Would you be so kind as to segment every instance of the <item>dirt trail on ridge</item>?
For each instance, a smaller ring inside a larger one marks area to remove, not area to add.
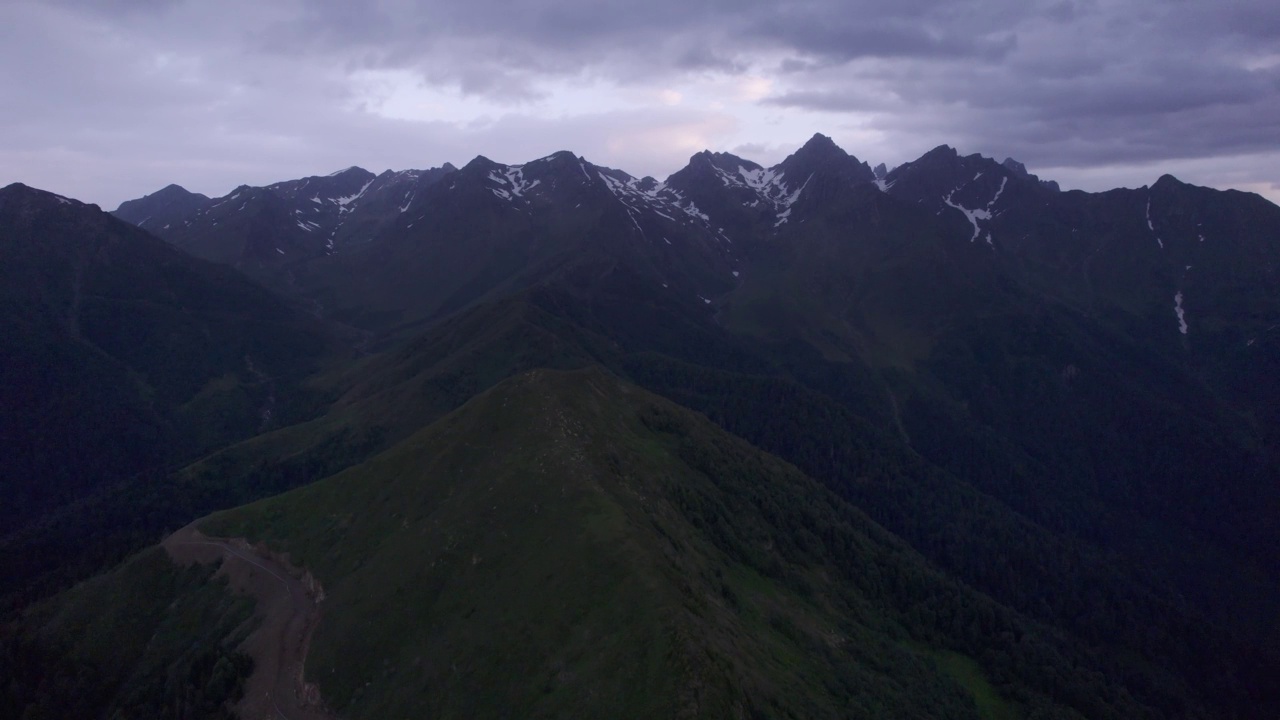
[[[254,598],[259,625],[239,647],[256,661],[253,672],[246,682],[244,696],[236,709],[245,720],[338,720],[322,704],[318,688],[305,682],[303,669],[312,634],[320,619],[319,605],[324,599],[323,589],[314,577],[261,547],[251,546],[246,540],[209,537],[199,532],[194,522],[169,536],[162,544],[172,560],[180,565],[205,564],[224,559],[218,575],[227,577],[231,588]]]

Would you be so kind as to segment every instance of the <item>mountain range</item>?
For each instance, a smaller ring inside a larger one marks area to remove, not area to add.
[[[515,166],[478,157],[463,166],[374,174],[359,168],[206,198],[172,185],[111,213],[19,185],[0,190],[5,378],[3,593],[9,610],[0,664],[14,679],[2,699],[17,717],[223,714],[262,706],[263,673],[282,657],[269,642],[271,593],[253,589],[254,572],[297,573],[320,612],[289,702],[289,716],[980,717],[1276,717],[1280,627],[1280,208],[1253,194],[1190,186],[1166,174],[1147,188],[1066,193],[1021,165],[939,147],[893,170],[864,163],[819,134],[773,168],[725,153],[701,152],[665,181],[631,176],[564,151]],[[153,543],[188,523],[224,553],[217,574]]]

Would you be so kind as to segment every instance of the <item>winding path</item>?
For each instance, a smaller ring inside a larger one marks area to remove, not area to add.
[[[252,596],[257,602],[256,613],[261,623],[239,647],[255,660],[254,671],[246,682],[244,697],[236,709],[245,720],[281,719],[286,720],[336,720],[336,716],[324,709],[317,686],[304,682],[304,664],[312,634],[320,619],[319,603],[324,599],[323,590],[313,577],[283,560],[253,547],[246,540],[208,537],[199,532],[193,523],[170,535],[162,544],[172,560],[180,565],[203,564],[224,560],[218,574],[227,578],[232,589]]]

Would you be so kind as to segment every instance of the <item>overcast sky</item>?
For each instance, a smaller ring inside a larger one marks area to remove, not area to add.
[[[1038,175],[1089,190],[1149,184],[1165,171],[1197,184],[1253,190],[1280,202],[1280,3],[1273,0],[730,0],[463,0],[0,0],[0,187],[16,180],[111,208],[173,182],[216,197],[243,183],[262,184],[359,165],[373,171],[462,164],[478,154],[512,164],[566,149],[636,175],[668,176],[701,149],[730,151],[768,166],[779,161],[815,132],[822,132],[862,160],[894,166],[945,142],[967,153],[1018,158]]]

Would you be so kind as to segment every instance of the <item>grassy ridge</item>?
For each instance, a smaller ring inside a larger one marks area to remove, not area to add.
[[[307,670],[339,712],[352,717],[423,715],[446,717],[681,717],[759,716],[764,717],[978,717],[973,697],[910,643],[963,648],[967,638],[942,619],[921,622],[934,605],[968,609],[977,632],[1035,637],[1040,631],[932,571],[919,556],[798,471],[716,428],[706,419],[635,388],[598,369],[572,372],[535,371],[501,383],[445,418],[358,467],[291,493],[213,516],[203,530],[264,541],[315,572],[327,589],[325,617],[314,639]],[[1096,717],[1141,717],[1123,695],[1105,694],[1077,712]],[[1071,718],[1074,712],[1023,682],[1008,677],[1028,704]],[[1028,646],[1027,662],[1052,663],[1068,676],[1078,673],[1041,639]]]

